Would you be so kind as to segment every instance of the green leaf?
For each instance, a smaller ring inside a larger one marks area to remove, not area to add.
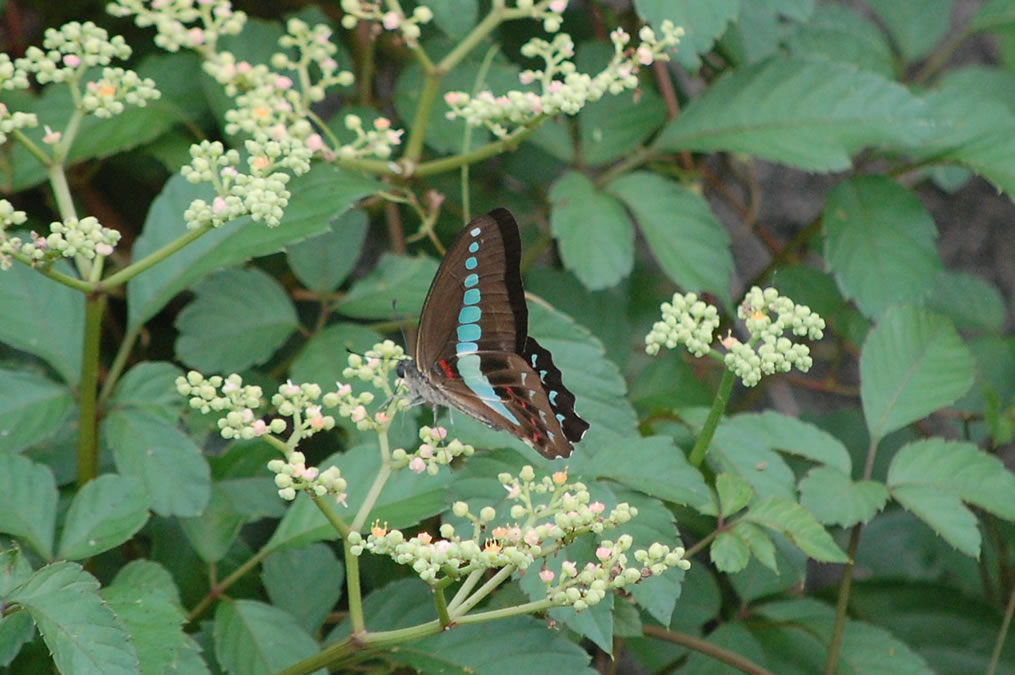
[[[224,270],[194,286],[196,297],[177,316],[175,324],[180,333],[176,343],[176,350],[181,360],[191,367],[208,372],[236,372],[266,362],[299,325],[295,309],[284,289],[273,277],[256,268]]]
[[[140,409],[160,417],[167,422],[175,423],[186,404],[186,398],[179,395],[174,381],[185,373],[170,362],[152,361],[142,361],[130,368],[119,381],[111,399],[111,407]]]
[[[557,240],[562,263],[590,290],[600,290],[617,284],[632,271],[634,255],[634,232],[630,222],[620,203],[612,197],[596,189],[595,185],[581,173],[571,171],[555,181],[549,191],[552,202],[551,223],[553,234]]]
[[[709,291],[717,295],[724,305],[731,306],[730,285],[733,266],[729,235],[702,196],[658,174],[643,172],[637,172],[624,175],[608,184],[606,190],[622,200],[632,214],[660,266],[670,279],[686,291]]]
[[[114,675],[121,673],[137,673],[139,668],[138,657],[129,634],[113,612],[99,597],[99,582],[75,563],[62,561],[41,568],[7,597],[7,603],[17,602],[31,615],[51,654],[56,668],[63,673]]]
[[[16,264],[3,273],[3,281],[0,285],[0,316],[5,317],[0,323],[0,342],[38,357],[45,361],[70,385],[76,385],[80,377],[85,300],[83,294],[50,279],[23,264]],[[76,278],[76,274],[66,262],[59,261],[53,266],[54,270]]]
[[[646,437],[615,437],[608,443],[604,443],[605,450],[601,450],[591,457],[577,449],[569,462],[574,471],[584,476],[593,476],[614,480],[648,495],[668,501],[697,507],[711,500],[711,495],[699,470],[690,465],[680,448],[676,447],[671,439],[661,436]]]
[[[161,564],[148,560],[133,560],[120,568],[112,582],[107,588],[130,587],[137,589],[139,593],[150,596],[159,595],[166,597],[175,605],[181,605],[179,592],[171,574]]]
[[[212,272],[257,257],[283,250],[285,246],[325,231],[332,219],[352,206],[356,200],[377,190],[379,184],[356,173],[341,171],[327,165],[316,165],[306,174],[293,178],[286,187],[291,193],[290,202],[279,226],[272,228],[243,217],[206,234],[128,282],[128,322],[131,327],[139,325],[159,312],[172,297]],[[167,182],[162,191],[150,207],[142,234],[134,244],[133,259],[138,260],[170,244],[186,234],[181,216],[195,198],[210,200],[213,196],[207,186],[194,186],[177,174]]]
[[[746,506],[755,495],[749,483],[737,474],[721,473],[716,478],[715,485],[721,507],[720,512],[723,518],[728,518]]]
[[[545,621],[530,617],[515,616],[496,621],[463,625],[442,633],[400,646],[397,657],[399,661],[420,672],[435,672],[482,673],[486,675],[509,675],[544,672],[577,673],[591,672],[588,668],[589,657],[583,649],[558,631],[547,630]]]
[[[350,274],[359,258],[364,244],[368,228],[368,222],[365,212],[359,209],[353,209],[344,213],[333,222],[329,230],[320,235],[289,246],[287,250],[287,259],[294,274],[309,290],[322,294],[334,291]]]
[[[128,540],[147,522],[149,502],[140,481],[116,474],[105,474],[84,485],[74,497],[66,516],[60,540],[58,557],[71,560],[88,558],[108,550]]]
[[[765,649],[768,668],[773,672],[823,672],[834,623],[834,608],[807,597],[768,603],[756,608],[759,618],[754,633]],[[932,671],[920,656],[885,630],[862,622],[846,619],[838,665],[838,672],[862,673],[866,675],[931,675]]]
[[[65,386],[35,373],[0,370],[0,453],[15,453],[53,436],[74,405],[70,390]]]
[[[386,521],[393,528],[405,528],[416,524],[425,518],[441,513],[446,509],[445,500],[450,473],[442,470],[437,476],[419,475],[404,470],[392,473],[365,522],[369,524],[375,520]],[[314,503],[303,495],[299,495],[279,524],[266,546],[272,552],[288,548],[296,548],[315,541],[336,539],[337,533]],[[380,468],[379,451],[375,444],[367,444],[351,448],[342,454],[334,455],[317,465],[323,471],[332,466],[337,466],[348,484],[347,507],[332,505],[349,522],[362,503],[375,476]]]
[[[1015,477],[997,457],[984,453],[971,443],[945,441],[941,438],[932,438],[907,444],[893,458],[888,474],[888,487],[894,497],[958,549],[970,555],[978,556],[980,535],[975,517],[960,504],[960,500],[977,506],[1009,521],[1015,520]]]
[[[754,63],[775,54],[782,45],[783,39],[788,29],[788,21],[783,20],[782,15],[800,22],[806,21],[813,10],[813,0],[766,0],[762,2],[744,2],[741,7],[739,16],[722,38],[719,49],[730,55],[736,63]]]
[[[837,468],[825,466],[811,469],[799,484],[801,505],[815,515],[818,520],[825,524],[835,524],[845,527],[870,521],[885,505],[889,496],[886,487],[880,482],[868,480],[854,482],[849,475]]]
[[[188,517],[199,515],[208,503],[211,488],[210,471],[200,449],[174,425],[153,414],[139,410],[111,412],[103,421],[101,436],[112,452],[117,468],[122,474],[140,479],[150,497],[153,511],[160,515]]]
[[[237,513],[232,502],[218,482],[212,485],[210,500],[200,514],[191,518],[180,518],[180,525],[198,556],[206,562],[217,562],[223,560],[238,536],[242,527],[248,519],[245,515]],[[269,497],[277,499],[277,494]]]
[[[626,92],[605,95],[597,101],[587,103],[578,114],[578,127],[583,162],[588,166],[600,166],[629,155],[632,149],[640,145],[666,121],[667,113],[663,99],[654,88],[643,88],[636,93]],[[606,68],[614,54],[613,46],[602,42],[585,42],[578,48],[575,60],[579,72],[599,72]]]
[[[726,419],[722,424],[726,431],[734,431],[743,437],[753,437],[769,448],[792,454],[808,460],[837,468],[846,473],[851,472],[851,458],[848,450],[838,438],[811,423],[773,411],[741,414]]]
[[[892,304],[917,302],[931,291],[942,265],[935,246],[936,230],[934,221],[918,199],[908,190],[884,176],[861,176],[841,183],[829,193],[824,211],[825,243],[825,257],[844,295],[853,299],[867,316],[876,317]]]
[[[753,604],[763,598],[790,593],[804,586],[808,577],[808,558],[802,551],[791,544],[785,537],[774,535],[755,525],[741,520],[737,522],[734,530],[755,552],[756,558],[752,558],[744,570],[727,579],[742,604]],[[774,559],[767,562],[761,562],[768,555],[760,541],[765,537],[774,549]],[[754,530],[761,530],[757,537]]]
[[[771,536],[763,529],[749,522],[741,520],[735,524],[733,530],[748,546],[758,561],[775,574],[779,573],[776,557],[776,548]]]
[[[877,441],[887,434],[924,417],[936,410],[952,403],[968,391],[974,380],[974,358],[948,320],[925,309],[901,306],[887,310],[870,333],[863,347],[860,360],[861,401],[871,438]]]
[[[724,151],[745,153],[797,168],[813,171],[841,171],[851,167],[850,156],[866,146],[899,146],[919,143],[928,133],[925,105],[899,85],[874,74],[828,61],[775,58],[736,71],[718,80],[664,129],[654,145],[658,151]]]
[[[170,597],[162,594],[151,594],[148,589],[119,584],[102,590],[102,598],[115,613],[127,630],[140,662],[140,673],[163,673],[176,664],[178,653],[187,645],[187,635],[182,631],[186,616],[181,607],[173,603]]]
[[[933,116],[934,135],[912,149],[914,160],[929,163],[951,162],[962,165],[983,176],[999,189],[1015,195],[1015,169],[1008,160],[1015,151],[1015,116],[1008,101],[1002,99],[978,82],[968,79],[954,78],[946,80],[936,89],[924,96],[926,103]]]
[[[810,557],[821,562],[847,562],[847,556],[836,544],[832,538],[810,513],[794,501],[781,497],[772,497],[753,503],[744,518],[749,521],[781,533]]]
[[[750,558],[750,550],[746,542],[738,536],[735,529],[720,532],[713,541],[710,547],[710,560],[720,572],[731,574],[739,572],[745,568]]]
[[[971,19],[969,25],[969,31],[987,31],[1008,26],[1015,23],[1015,4],[1010,0],[987,0]]]
[[[234,600],[226,598],[220,601],[215,614],[214,634],[216,658],[225,671],[252,675],[271,674],[317,653],[318,647],[315,641],[297,625],[291,616],[280,609],[252,600]]]
[[[938,274],[935,287],[928,300],[928,304],[931,308],[948,316],[956,323],[958,328],[994,334],[1002,333],[1005,316],[1005,306],[1003,297],[997,287],[979,276],[969,273],[941,269]]]
[[[833,4],[818,4],[809,22],[798,25],[787,41],[788,52],[795,58],[825,58],[875,73],[887,79],[893,79],[895,75],[895,64],[891,49],[882,32],[872,21],[847,7]]]
[[[430,284],[439,266],[433,259],[425,257],[412,258],[390,254],[384,254],[374,269],[367,275],[356,281],[335,308],[338,313],[351,317],[371,319],[390,319],[394,316],[393,301],[397,301],[398,312],[418,316]]]
[[[919,60],[928,55],[944,36],[950,25],[950,10],[954,0],[869,0],[869,4],[887,28],[893,41],[907,63]]]
[[[28,544],[45,560],[53,559],[52,549],[55,525],[58,495],[55,481],[51,472],[46,466],[35,464],[26,458],[19,455],[0,453],[0,532],[22,539]]]
[[[782,457],[771,448],[767,438],[757,433],[752,426],[738,423],[736,417],[720,422],[706,457],[717,473],[725,472],[739,475],[750,484],[758,498],[778,496],[792,498],[795,494],[795,475]]]
[[[738,16],[741,8],[741,0],[714,0],[704,3],[693,0],[635,0],[635,9],[644,20],[658,30],[664,20],[670,19],[675,25],[684,29],[685,33],[682,37],[675,56],[676,61],[689,71],[697,71],[701,64],[700,55],[710,51],[715,40],[725,32],[728,24]]]
[[[264,559],[261,576],[266,591],[273,605],[288,612],[294,617],[298,625],[311,635],[319,630],[328,614],[341,597],[344,577],[344,566],[328,545],[317,543],[305,547],[275,552]],[[293,580],[310,579],[315,580],[315,592],[311,594],[293,594]]]
[[[477,21],[478,15],[478,6],[476,0],[424,0],[422,4],[428,6],[433,12],[435,24],[449,37],[455,39],[467,34]]]

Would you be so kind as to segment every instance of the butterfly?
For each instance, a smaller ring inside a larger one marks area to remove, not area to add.
[[[431,284],[422,309],[413,358],[399,362],[397,370],[415,401],[454,408],[493,428],[507,430],[548,458],[569,456],[590,425],[574,412],[575,397],[563,384],[560,370],[553,363],[550,352],[528,335],[528,312],[520,275],[521,244],[517,223],[509,211],[501,207],[468,223],[449,248]]]

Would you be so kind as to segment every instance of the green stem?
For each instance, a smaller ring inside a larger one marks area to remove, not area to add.
[[[734,381],[734,375],[732,371],[725,369],[709,415],[690,454],[689,459],[690,464],[695,467],[700,467],[703,461],[709,445],[711,441],[728,402]]]
[[[362,602],[362,590],[360,581],[359,558],[351,552],[351,546],[346,538],[343,542],[344,552],[344,559],[346,567],[346,587],[352,635],[358,635],[365,632],[365,619]]]
[[[997,669],[1005,639],[1011,625],[1013,614],[1015,614],[1015,585],[1011,590],[1006,608],[987,671],[985,675],[994,675]]]
[[[101,282],[101,287],[106,290],[118,287],[143,272],[164,260],[213,229],[212,225],[206,225],[199,228],[188,231],[179,237],[141,259],[122,269]]]
[[[471,609],[510,577],[516,569],[514,565],[508,565],[501,569],[473,594],[467,599],[459,604],[454,613],[454,617],[455,621],[460,621]]]
[[[514,132],[506,138],[489,143],[467,153],[461,154],[421,163],[414,169],[413,176],[425,176],[443,173],[468,164],[473,164],[513,149],[522,141],[529,136],[545,121],[546,117],[540,116],[521,129]]]
[[[9,134],[23,146],[44,166],[49,166],[53,159],[41,148],[20,130],[16,129]]]
[[[326,648],[314,656],[279,671],[277,675],[302,675],[329,666],[333,670],[341,670],[353,655],[369,650],[375,650],[398,645],[411,640],[415,640],[437,634],[443,631],[439,621],[435,620],[422,624],[402,629],[361,634],[354,633],[347,638]]]
[[[335,511],[332,507],[330,502],[323,497],[315,494],[311,494],[311,498],[322,513],[343,539],[347,539],[351,531],[350,527],[346,525],[344,521]]]
[[[447,627],[451,625],[452,621],[450,617],[447,603],[443,589],[433,588],[435,605],[438,616],[438,620],[443,627]]]
[[[390,458],[389,442],[387,430],[379,432],[379,439],[381,458],[381,466],[351,526],[352,530],[359,532],[361,531],[386,482],[392,473]]]
[[[270,554],[275,548],[265,546],[220,582],[215,585],[209,592],[188,614],[186,621],[191,623],[204,612],[217,598],[225,593],[233,584],[252,570]]]
[[[449,605],[450,610],[454,610],[467,598],[469,594],[484,574],[484,570],[476,569],[468,575]]]
[[[607,184],[616,177],[624,174],[650,160],[656,154],[654,150],[650,148],[639,147],[629,155],[596,178],[595,184],[600,187]]]
[[[543,599],[526,603],[519,605],[476,613],[460,617],[455,620],[456,624],[461,625],[484,622],[543,611],[558,606],[549,599]]]
[[[132,349],[143,327],[139,324],[128,329],[121,342],[116,355],[109,369],[98,399],[99,406],[104,407],[122,373]]]
[[[61,284],[73,289],[87,294],[95,291],[95,284],[64,274],[55,270],[50,267],[35,267],[34,269],[45,276]],[[34,261],[28,257],[18,252],[12,252],[11,257],[32,268]]]
[[[430,70],[425,75],[422,89],[417,103],[416,110],[410,129],[410,134],[405,147],[404,158],[410,165],[416,164],[422,155],[425,133],[440,86],[444,71]]]
[[[80,488],[98,475],[98,424],[97,393],[100,350],[101,324],[105,301],[105,296],[93,294],[86,297],[85,326],[83,341],[81,373],[79,389],[79,433],[77,483]]]

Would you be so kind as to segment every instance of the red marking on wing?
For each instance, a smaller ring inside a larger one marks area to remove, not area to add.
[[[455,379],[455,373],[451,367],[445,359],[440,359],[438,363],[448,379]]]

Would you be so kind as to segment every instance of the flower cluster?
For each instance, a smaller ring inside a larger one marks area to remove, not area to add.
[[[442,427],[435,427],[423,426],[419,432],[419,437],[422,442],[414,452],[408,453],[404,448],[398,448],[392,451],[392,463],[394,468],[407,467],[415,473],[420,474],[425,471],[430,475],[437,475],[441,466],[449,465],[454,459],[460,456],[471,456],[475,451],[473,446],[463,443],[457,439],[453,439],[445,444],[447,437],[447,430]]]
[[[181,376],[176,379],[175,384],[180,395],[189,397],[189,405],[205,414],[213,411],[225,414],[217,421],[222,435],[225,439],[240,438],[247,440],[263,435],[269,431],[279,433],[285,430],[286,425],[284,420],[277,419],[268,424],[255,416],[254,410],[264,405],[263,391],[258,385],[243,385],[242,377],[235,373],[225,378],[214,376],[207,378],[197,371],[190,371],[185,377]]]
[[[453,515],[473,522],[472,537],[460,537],[451,523],[441,525],[439,539],[426,532],[408,538],[401,532],[376,523],[365,539],[357,532],[349,537],[352,553],[359,556],[365,551],[389,556],[397,563],[410,566],[427,583],[436,583],[440,574],[457,578],[475,571],[511,566],[524,571],[536,561],[559,551],[565,542],[588,533],[598,534],[627,522],[637,515],[637,508],[621,503],[607,515],[605,505],[592,500],[586,487],[580,482],[568,483],[566,470],[536,481],[533,467],[525,466],[516,477],[506,472],[498,478],[508,491],[508,499],[516,502],[509,511],[516,522],[490,527],[497,516],[497,510],[487,505],[474,515],[465,502],[456,502],[452,508]],[[623,535],[616,541],[602,541],[596,549],[597,561],[588,563],[580,573],[574,562],[564,561],[559,583],[551,585],[556,575],[544,568],[539,576],[547,585],[547,598],[556,604],[573,606],[580,611],[600,601],[608,589],[620,587],[663,572],[672,567],[689,568],[689,563],[683,559],[684,550],[657,543],[635,553],[635,559],[643,564],[640,568],[627,567],[626,551],[632,544],[631,536]]]
[[[290,445],[295,445],[300,439],[307,438],[320,431],[332,430],[336,424],[333,416],[323,414],[321,407],[317,402],[321,399],[322,393],[321,387],[314,383],[305,383],[298,385],[288,381],[279,386],[277,393],[273,395],[271,402],[280,415],[293,418],[294,431],[289,440]]]
[[[217,195],[209,205],[204,199],[194,199],[183,215],[190,230],[208,226],[219,227],[233,219],[249,214],[255,220],[264,222],[270,226],[278,226],[291,193],[285,187],[291,176],[281,171],[271,172],[276,158],[283,156],[282,163],[291,168],[293,162],[300,158],[300,154],[291,152],[286,154],[282,144],[272,142],[263,145],[248,140],[250,174],[242,173],[236,168],[240,161],[240,154],[235,150],[226,151],[220,142],[203,141],[190,147],[192,161],[180,171],[190,183],[210,182]],[[309,157],[303,155],[302,160],[309,169]]]
[[[345,505],[347,484],[338,467],[332,466],[322,472],[315,467],[306,467],[304,454],[293,450],[287,460],[275,459],[268,461],[268,469],[275,474],[275,482],[280,498],[291,502],[295,498],[298,491],[307,491],[319,497],[331,494],[338,503]]]
[[[30,232],[31,240],[26,242],[18,237],[7,237],[1,231],[8,226],[25,222],[26,218],[24,212],[14,211],[10,203],[4,200],[0,202],[0,268],[9,270],[12,254],[21,254],[33,265],[45,265],[61,257],[71,257],[80,256],[87,259],[110,255],[121,236],[118,231],[103,227],[95,217],[73,218],[63,222],[53,222],[50,226],[50,234],[44,237],[34,232]]]
[[[373,129],[364,130],[362,120],[358,115],[349,114],[344,117],[345,127],[355,133],[356,137],[352,142],[342,145],[337,152],[339,158],[347,160],[370,155],[382,158],[388,158],[392,153],[393,147],[400,144],[404,130],[396,130],[391,128],[391,121],[381,116],[373,121]]]
[[[21,225],[26,222],[27,216],[24,211],[16,210],[9,201],[0,199],[0,270],[9,270],[13,262],[12,254],[18,253],[25,255],[34,260],[45,254],[41,252],[37,253],[35,247],[25,250],[24,246],[32,246],[32,244],[24,244],[20,237],[9,237],[6,232],[8,227]]]
[[[342,19],[342,26],[348,30],[352,29],[361,21],[372,21],[389,31],[399,30],[407,44],[412,45],[416,44],[421,34],[420,26],[430,22],[433,17],[433,12],[427,7],[422,5],[415,8],[410,16],[406,16],[396,2],[394,8],[387,11],[382,10],[381,3],[376,0],[341,0],[341,8],[345,14]]]
[[[684,31],[666,20],[661,27],[663,35],[660,39],[650,27],[643,27],[639,33],[641,44],[634,50],[626,48],[631,37],[620,28],[610,33],[615,53],[607,67],[595,76],[579,73],[573,61],[574,43],[566,34],[557,35],[552,41],[533,39],[522,48],[522,55],[531,58],[541,58],[545,64],[544,70],[524,70],[519,77],[523,85],[539,84],[539,91],[512,91],[498,97],[488,91],[481,92],[474,98],[463,92],[448,92],[444,97],[451,110],[446,114],[449,119],[460,117],[473,126],[485,126],[500,138],[510,135],[514,129],[508,127],[523,127],[542,117],[560,113],[575,114],[587,103],[598,100],[607,93],[615,94],[638,87],[637,71],[640,66],[670,59],[666,51],[678,43]]]
[[[620,536],[616,541],[602,540],[595,551],[597,562],[589,562],[580,570],[575,562],[568,560],[562,561],[560,576],[557,584],[553,584],[556,574],[544,567],[538,575],[546,585],[547,595],[555,604],[573,606],[578,612],[599,603],[609,590],[622,588],[648,577],[660,575],[671,568],[690,569],[690,562],[683,558],[685,551],[682,547],[670,548],[658,542],[653,543],[649,548],[635,551],[634,558],[641,563],[640,567],[629,566],[626,552],[633,544],[632,536],[626,534]]]
[[[788,372],[794,366],[805,373],[813,364],[808,346],[795,343],[782,334],[788,330],[795,336],[817,340],[822,338],[826,322],[806,305],[796,305],[788,298],[780,297],[776,289],[768,288],[763,291],[753,286],[738,309],[738,317],[744,321],[750,336],[749,343],[743,343],[731,336],[722,341],[728,352],[725,357],[725,364],[748,386],[753,386],[765,375],[781,372]]]
[[[143,0],[117,0],[107,5],[107,10],[111,15],[119,17],[135,16],[135,24],[140,27],[154,26],[157,32],[155,43],[170,52],[178,51],[181,47],[195,49],[208,53],[213,52],[219,36],[240,34],[248,17],[241,11],[233,11],[230,0],[153,0],[149,9]],[[188,26],[196,22],[200,22],[200,26]]]
[[[122,113],[127,105],[145,107],[148,101],[160,98],[161,94],[155,87],[155,82],[150,78],[142,78],[131,70],[107,67],[103,69],[101,79],[87,83],[81,99],[82,109],[101,118],[108,118]]]
[[[680,294],[676,292],[671,301],[661,305],[662,320],[655,323],[645,339],[647,353],[651,355],[657,354],[662,347],[673,349],[679,344],[684,344],[694,356],[700,357],[709,352],[715,330],[719,324],[718,312],[716,308],[701,301],[695,293]]]

